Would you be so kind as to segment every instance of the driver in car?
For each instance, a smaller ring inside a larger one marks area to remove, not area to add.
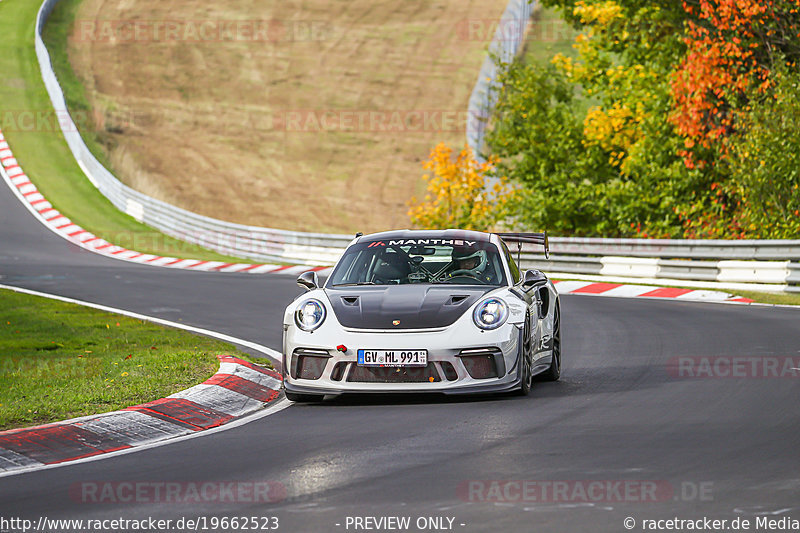
[[[453,248],[451,257],[453,262],[452,270],[448,274],[449,279],[462,276],[470,277],[485,283],[491,283],[493,278],[487,268],[489,265],[488,256],[486,250],[480,250],[460,248]]]

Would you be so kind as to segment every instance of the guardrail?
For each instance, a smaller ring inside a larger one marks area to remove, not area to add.
[[[536,268],[549,272],[631,279],[700,281],[728,284],[754,284],[753,288],[800,293],[800,262],[795,261],[800,257],[800,242],[792,241],[712,241],[706,247],[694,241],[660,241],[670,245],[664,248],[663,256],[659,256],[661,248],[645,240],[630,239],[623,250],[628,252],[627,256],[604,255],[598,256],[592,254],[610,249],[608,244],[599,244],[600,239],[552,238],[550,242],[551,256],[548,260],[532,249],[523,249],[520,259],[521,269]],[[734,258],[751,259],[755,251],[757,256],[784,259],[780,261],[740,260]],[[715,252],[717,260],[688,259],[692,257],[711,258]],[[758,253],[761,242],[764,247],[763,253]],[[666,257],[681,257],[684,259],[670,259]]]
[[[589,238],[552,238],[551,243],[555,252],[562,254],[576,253],[581,255],[645,257],[699,259],[775,260],[792,259],[800,259],[800,240],[699,240],[637,239],[633,238],[619,239]]]
[[[502,16],[488,49],[488,54],[483,63],[475,86],[471,94],[468,106],[467,121],[467,142],[476,158],[480,161],[484,160],[481,154],[483,146],[487,122],[496,102],[497,92],[497,79],[499,72],[497,60],[503,63],[511,63],[523,43],[527,25],[535,6],[535,0],[511,0]]]

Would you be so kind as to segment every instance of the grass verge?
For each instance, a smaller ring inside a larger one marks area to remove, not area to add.
[[[796,305],[800,306],[800,294],[794,293],[773,293],[750,291],[735,291],[736,295],[754,300],[755,302],[760,303],[782,305]]]
[[[82,306],[0,289],[0,430],[52,422],[75,417],[111,411],[161,398],[204,381],[218,369],[217,354],[227,354],[248,359],[247,355],[230,345],[217,340]]]
[[[68,48],[68,39],[75,20],[77,10],[83,0],[61,0],[53,10],[43,30],[42,37],[50,55],[51,63],[61,86],[71,115],[78,126],[82,138],[94,156],[108,169],[112,168],[106,151],[114,146],[113,137],[107,133],[114,125],[96,120],[94,111],[87,97],[84,84],[74,71],[69,61]]]
[[[40,1],[23,1],[0,2],[0,81],[0,125],[17,159],[29,177],[53,205],[76,224],[110,242],[128,247],[134,242],[137,246],[136,251],[165,256],[231,262],[246,262],[241,259],[222,255],[162,234],[118,210],[86,179],[69,150],[58,126],[57,118],[41,78],[34,48],[34,24]],[[57,52],[54,62],[65,61],[67,27],[54,27],[49,30],[51,39],[64,39],[64,45],[51,48]],[[68,23],[69,15],[57,15],[61,25]]]

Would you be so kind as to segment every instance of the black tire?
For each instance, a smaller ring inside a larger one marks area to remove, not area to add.
[[[309,403],[320,402],[324,399],[324,395],[293,393],[295,392],[285,391],[286,398],[293,402],[300,403]]]
[[[553,344],[553,355],[551,363],[548,369],[537,377],[542,381],[558,381],[561,373],[561,341],[560,318],[560,302],[556,300],[554,311]]]
[[[527,314],[523,335],[522,351],[519,364],[520,364],[521,380],[520,387],[516,392],[522,396],[529,396],[533,384],[532,371],[532,338],[530,324],[530,318]]]

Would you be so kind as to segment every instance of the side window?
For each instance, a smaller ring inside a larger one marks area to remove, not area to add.
[[[512,278],[512,284],[516,284],[520,281],[521,277],[520,271],[507,247],[505,243],[501,241],[504,254],[508,263]]]
[[[362,251],[347,253],[340,261],[331,278],[333,284],[346,283],[355,283],[365,281],[370,259],[371,261],[373,255]]]

